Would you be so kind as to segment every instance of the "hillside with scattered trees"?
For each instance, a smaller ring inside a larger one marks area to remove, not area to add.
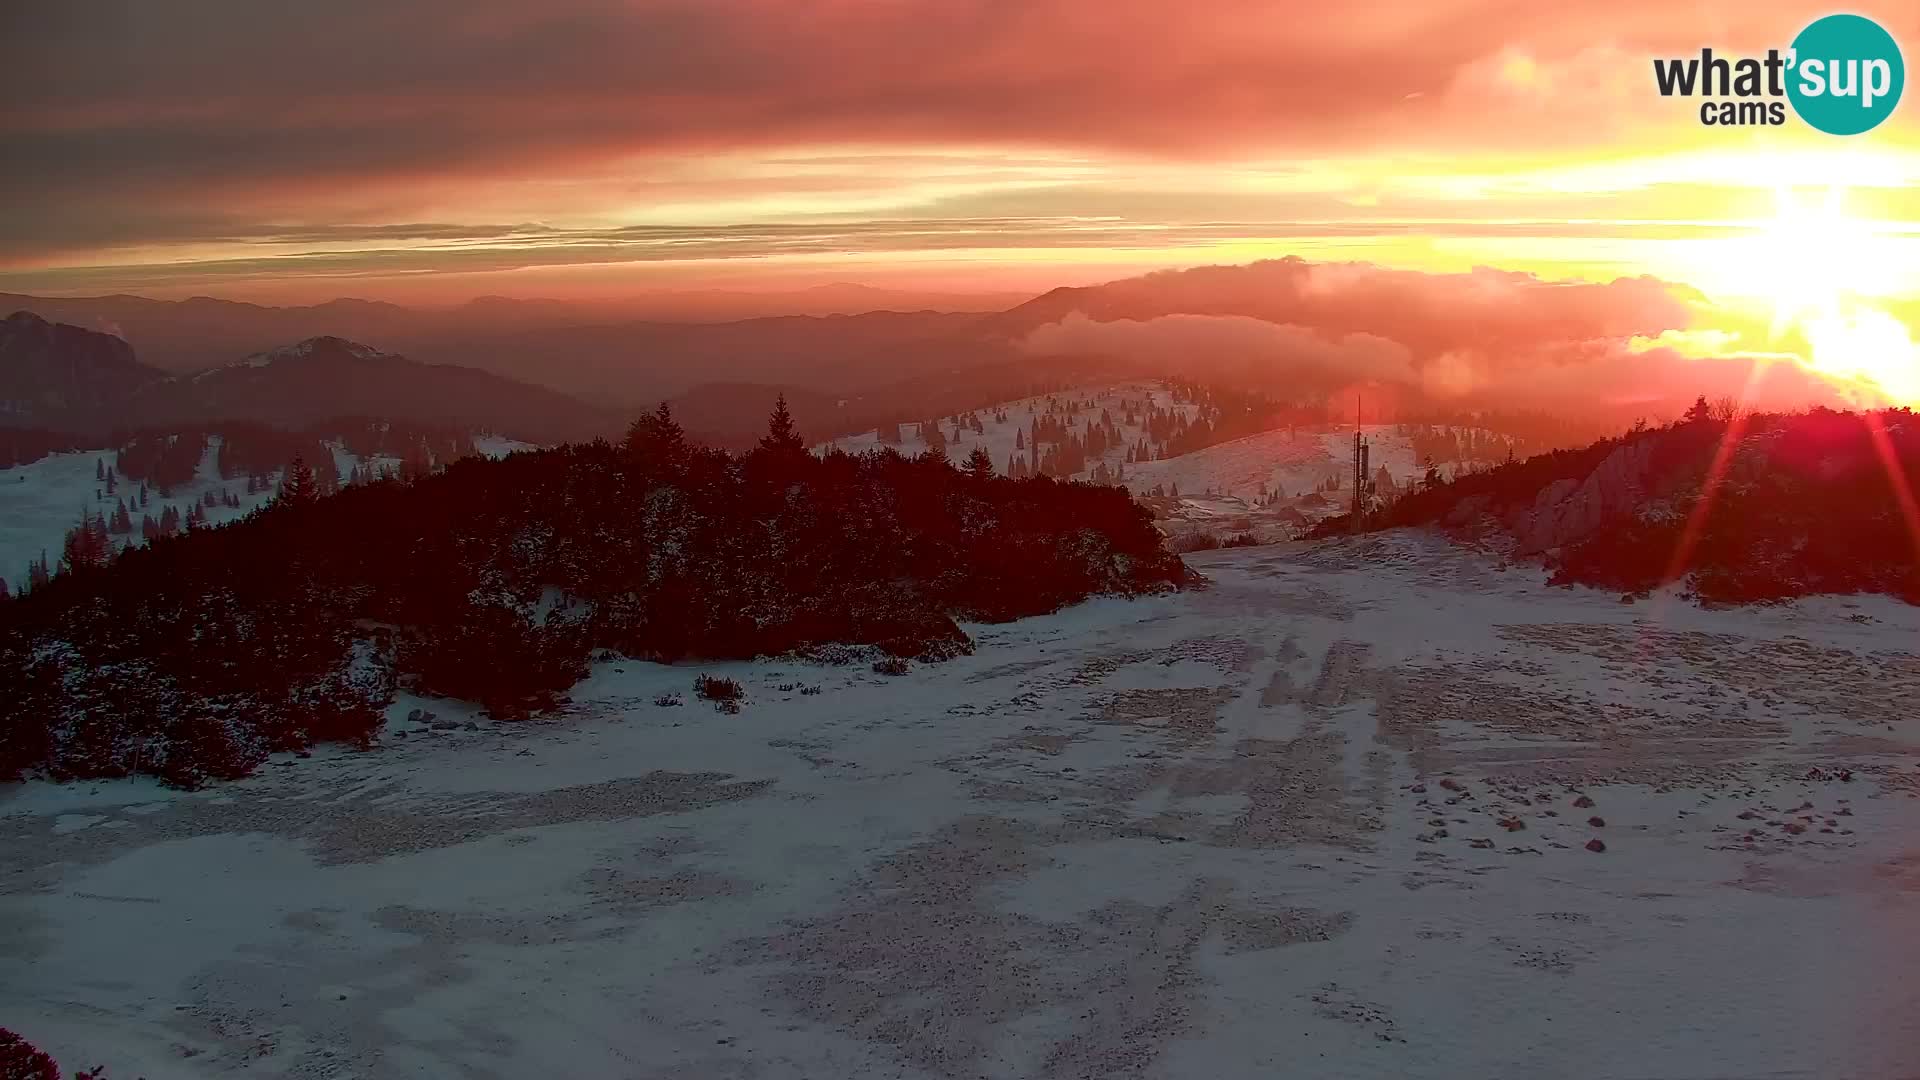
[[[1506,464],[1463,472],[1450,479],[1436,475],[1363,521],[1364,530],[1411,526],[1504,532],[1520,555],[1541,555],[1554,568],[1555,581],[1639,593],[1679,579],[1706,602],[1765,602],[1816,594],[1885,593],[1920,603],[1920,422],[1909,408],[1850,413],[1820,408],[1801,413],[1747,413],[1701,400],[1678,422],[1658,428],[1643,427],[1577,450],[1559,450]],[[1332,537],[1352,530],[1345,516],[1322,522],[1315,535]]]
[[[781,404],[758,448],[736,456],[690,444],[665,407],[636,421],[622,446],[599,441],[491,458],[464,458],[420,475],[383,477],[326,494],[308,465],[290,469],[274,502],[227,526],[189,528],[109,559],[73,564],[24,596],[0,602],[0,775],[39,771],[57,779],[149,773],[181,786],[246,774],[272,752],[371,739],[396,688],[477,701],[497,716],[513,717],[556,705],[598,649],[659,661],[783,654],[833,644],[872,646],[892,657],[934,661],[972,649],[955,620],[1001,621],[1055,610],[1097,594],[1136,595],[1185,586],[1197,580],[1164,546],[1148,517],[1123,491],[1044,478],[998,478],[982,454],[958,467],[939,455],[808,453]]]

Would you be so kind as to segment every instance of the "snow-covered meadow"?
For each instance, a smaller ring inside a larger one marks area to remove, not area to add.
[[[1419,536],[1389,534],[1327,545],[1258,548],[1193,556],[1214,587],[1162,599],[1100,601],[1014,625],[974,627],[977,654],[890,679],[861,665],[600,663],[562,716],[504,726],[449,702],[401,700],[377,749],[281,760],[249,780],[189,795],[134,781],[9,789],[0,811],[0,1015],[70,1068],[106,1064],[115,1076],[398,1077],[1887,1077],[1919,1074],[1920,740],[1910,728],[1920,689],[1920,610],[1872,597],[1710,612],[1667,595],[1630,605]],[[739,714],[716,713],[689,692],[701,671],[740,679],[749,699]]]
[[[14,590],[26,582],[28,564],[45,554],[50,567],[58,567],[66,534],[84,514],[112,516],[121,501],[136,497],[140,483],[121,476],[110,494],[95,469],[114,467],[116,450],[101,449],[51,454],[36,462],[0,470],[0,574]],[[208,494],[232,493],[241,501],[238,509],[223,504],[202,507],[209,524],[220,524],[243,516],[272,497],[272,490],[248,493],[245,477],[221,478],[217,466],[219,438],[212,438],[191,482],[172,489],[166,499],[151,491],[145,511],[130,501],[129,509],[135,529],[131,534],[112,536],[116,548],[143,542],[138,527],[143,513],[159,518],[166,507],[172,505],[183,516]]]

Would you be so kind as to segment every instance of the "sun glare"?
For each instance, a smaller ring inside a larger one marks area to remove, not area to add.
[[[1805,367],[1851,388],[1900,403],[1920,403],[1920,353],[1907,326],[1872,302],[1902,270],[1900,242],[1873,222],[1848,213],[1844,188],[1833,187],[1817,198],[1802,197],[1787,189],[1777,190],[1775,217],[1731,242],[1717,276],[1727,293],[1759,300],[1770,308],[1772,342],[1791,337],[1805,342]]]

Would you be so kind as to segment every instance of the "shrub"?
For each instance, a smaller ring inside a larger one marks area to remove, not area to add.
[[[872,664],[872,670],[877,673],[892,676],[899,676],[907,674],[910,669],[910,664],[906,659],[895,656],[889,656],[876,661]]]
[[[1214,534],[1204,531],[1196,531],[1176,538],[1170,544],[1171,550],[1180,554],[1218,549],[1221,545],[1220,540]]]
[[[58,1067],[51,1057],[11,1030],[0,1028],[0,1080],[61,1080]]]
[[[683,702],[681,695],[676,692],[668,692],[656,696],[653,701],[656,706],[663,707],[674,707],[681,706]]]
[[[716,678],[703,673],[694,680],[694,690],[696,695],[702,699],[721,704],[732,703],[736,705],[744,698],[744,690],[737,681],[726,678]]]

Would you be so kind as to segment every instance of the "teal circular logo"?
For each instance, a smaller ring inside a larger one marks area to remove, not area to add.
[[[1802,30],[1793,42],[1789,62],[1791,69],[1787,94],[1798,116],[1816,129],[1834,135],[1857,135],[1878,126],[1894,111],[1904,88],[1904,62],[1899,47],[1890,34],[1872,20],[1854,14],[1838,14],[1821,17]]]

